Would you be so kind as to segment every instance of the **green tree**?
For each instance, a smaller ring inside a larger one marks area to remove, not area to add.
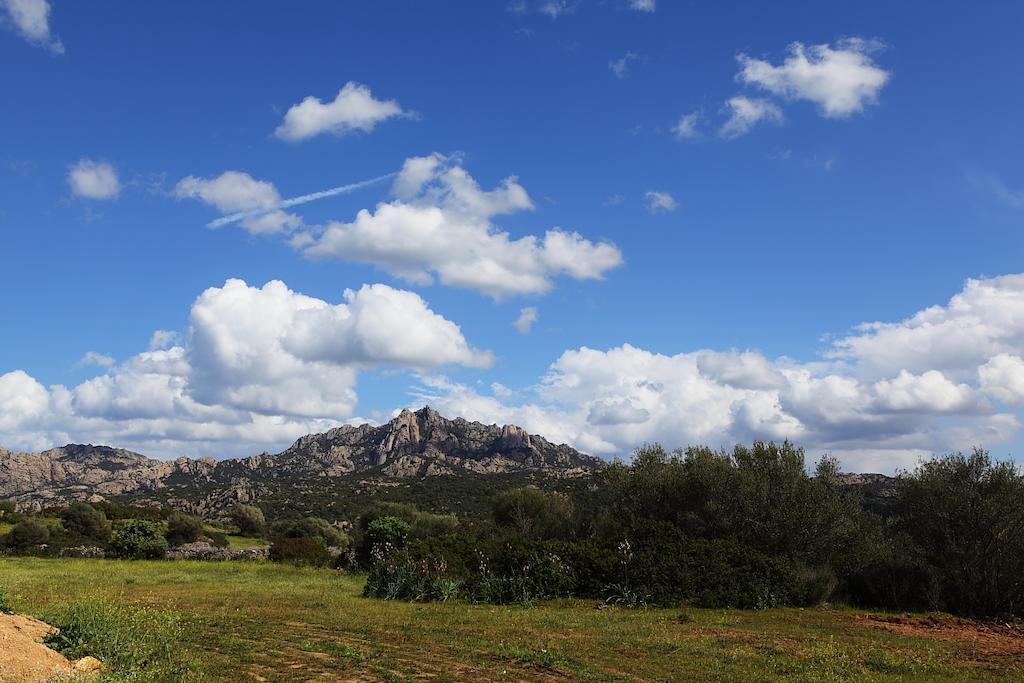
[[[165,556],[168,546],[167,541],[161,532],[160,527],[155,521],[136,519],[128,521],[113,534],[110,543],[111,548],[117,556],[126,559],[159,559]]]
[[[260,536],[264,533],[266,525],[266,520],[264,514],[260,508],[250,505],[239,504],[233,507],[230,513],[231,520],[239,529],[239,533],[244,536],[256,537]]]
[[[1015,465],[1009,462],[994,462],[986,451],[976,448],[970,456],[958,453],[921,463],[913,472],[900,477],[897,498],[897,525],[913,539],[936,574],[939,606],[957,613],[980,616],[1024,615],[1024,477]]]
[[[109,541],[111,534],[111,523],[103,512],[84,502],[76,502],[64,510],[62,514],[63,527],[68,531],[100,544],[104,544]]]
[[[373,520],[367,528],[366,535],[371,544],[389,544],[394,547],[403,547],[411,531],[411,525],[402,518],[391,516],[385,516]]]
[[[276,535],[291,538],[308,538],[317,540],[327,547],[337,547],[344,548],[348,546],[350,540],[346,534],[322,518],[312,516],[278,525]]]
[[[46,524],[34,519],[25,519],[14,526],[7,536],[7,543],[10,547],[22,550],[26,549],[30,547],[38,546],[49,543],[51,533],[49,528]]]
[[[573,503],[565,494],[554,492],[546,492],[533,487],[524,487],[501,492],[494,497],[492,508],[495,523],[502,527],[511,528],[526,538],[542,539],[546,540],[566,538],[571,534],[575,515]]]
[[[167,522],[167,530],[165,534],[168,545],[173,547],[197,541],[203,533],[203,522],[198,518],[182,512],[172,512],[169,516]]]

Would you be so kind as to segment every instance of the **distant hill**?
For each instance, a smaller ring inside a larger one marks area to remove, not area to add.
[[[162,461],[129,451],[106,446],[70,445],[32,454],[0,450],[0,498],[13,498],[23,507],[36,509],[77,500],[151,500],[200,512],[218,509],[230,503],[261,501],[287,490],[293,499],[317,491],[316,498],[330,498],[332,483],[343,494],[444,475],[466,475],[473,479],[498,475],[501,480],[529,474],[558,479],[574,478],[595,472],[603,462],[565,445],[555,445],[514,425],[486,425],[461,419],[448,420],[428,406],[414,412],[406,410],[385,425],[342,426],[321,434],[306,435],[280,453],[217,461],[211,458]]]

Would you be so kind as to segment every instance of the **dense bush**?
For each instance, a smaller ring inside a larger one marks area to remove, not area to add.
[[[345,549],[349,544],[349,538],[345,533],[322,518],[316,517],[306,517],[298,520],[284,521],[276,524],[272,530],[272,540],[282,537],[312,539],[317,541],[327,548],[331,547]]]
[[[128,520],[113,535],[110,542],[110,547],[116,556],[125,559],[159,559],[164,557],[168,548],[168,544],[157,523],[150,520]]]
[[[524,487],[503,492],[494,497],[493,512],[494,520],[498,526],[511,529],[528,538],[551,539],[559,539],[568,538],[571,534],[575,515],[572,501],[563,493],[543,491],[534,487]]]
[[[168,516],[165,537],[168,545],[174,547],[195,542],[204,534],[203,522],[199,518],[180,512],[173,512]]]
[[[278,536],[273,539],[269,552],[269,559],[273,561],[290,563],[300,566],[311,566],[322,567],[327,565],[331,559],[329,551],[321,539],[309,537],[298,537]]]
[[[935,583],[934,596],[938,607],[961,614],[1024,616],[1024,477],[1012,463],[995,463],[986,451],[976,450],[970,455],[956,454],[922,463],[914,472],[900,478],[896,525],[914,541]]]
[[[392,516],[385,516],[373,520],[366,529],[366,535],[371,544],[388,545],[395,547],[401,547],[405,545],[412,528],[410,524],[403,519]]]
[[[16,524],[6,536],[6,546],[16,550],[25,550],[32,547],[43,545],[49,542],[51,535],[50,527],[38,520],[27,518]]]
[[[69,532],[94,543],[102,545],[109,541],[111,534],[111,523],[103,512],[84,502],[75,502],[63,511],[61,516],[64,529]]]
[[[239,504],[233,507],[230,513],[231,520],[238,527],[240,536],[259,537],[265,532],[266,524],[266,520],[264,514],[260,508],[250,505]]]

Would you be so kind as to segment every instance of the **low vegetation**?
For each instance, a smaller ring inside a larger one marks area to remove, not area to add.
[[[247,678],[273,680],[353,679],[360,680],[565,680],[610,681],[670,680],[787,681],[936,681],[1004,680],[1024,677],[1024,638],[1012,628],[968,622],[941,615],[893,615],[843,608],[730,610],[690,607],[628,609],[613,605],[598,610],[596,600],[567,599],[524,605],[476,605],[461,601],[420,603],[363,598],[363,575],[277,563],[133,561],[0,557],[0,579],[16,610],[47,618],[78,633],[74,655],[88,652],[115,667],[115,679],[233,681]],[[175,675],[140,677],[138,662],[157,663]]]

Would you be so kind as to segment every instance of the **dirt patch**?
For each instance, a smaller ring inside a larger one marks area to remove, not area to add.
[[[997,656],[1024,657],[1024,629],[1017,625],[976,621],[969,619],[945,615],[860,615],[855,618],[860,622],[898,634],[909,636],[941,640],[966,646],[971,651],[982,657]]]
[[[16,683],[78,680],[102,669],[102,665],[91,656],[73,663],[60,654],[42,644],[45,637],[54,631],[53,627],[39,620],[21,615],[0,613],[0,681]]]
[[[48,624],[26,616],[7,614],[0,614],[0,681],[44,681],[70,677],[72,670],[72,665],[65,657],[43,645],[42,641],[53,629]]]

